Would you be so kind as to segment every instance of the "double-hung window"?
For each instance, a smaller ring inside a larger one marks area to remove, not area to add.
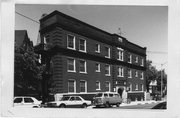
[[[130,69],[128,69],[128,78],[132,78],[132,70]]]
[[[79,42],[79,51],[84,52],[86,52],[86,40],[82,39],[80,39]]]
[[[87,82],[83,80],[81,80],[80,83],[80,92],[87,92]]]
[[[96,44],[95,47],[95,52],[100,53],[100,44]]]
[[[130,54],[128,54],[128,63],[132,63],[132,55]]]
[[[144,59],[141,59],[141,66],[144,66]]]
[[[110,48],[109,47],[105,47],[105,56],[106,58],[110,58]]]
[[[141,74],[140,79],[143,80],[144,78],[144,73],[142,71],[141,73],[140,76]]]
[[[110,82],[106,81],[108,82],[105,82],[105,88],[106,92],[110,92]]]
[[[144,85],[143,84],[139,84],[141,85],[141,91],[144,91]]]
[[[96,81],[96,90],[100,90],[101,89],[100,86],[100,82],[98,81]]]
[[[138,90],[138,84],[135,84],[135,90]]]
[[[71,93],[75,93],[76,91],[76,81],[74,80],[68,80],[68,92]]]
[[[124,71],[123,67],[118,67],[118,77],[124,77]]]
[[[100,63],[96,63],[95,66],[95,70],[96,68],[95,72],[100,72]]]
[[[67,68],[68,72],[76,72],[76,70],[75,59],[71,58],[68,58],[67,61]]]
[[[68,49],[72,49],[75,50],[75,36],[69,35],[67,35],[67,47]]]
[[[105,74],[106,76],[110,76],[110,65],[105,65]]]
[[[138,56],[136,56],[135,59],[135,63],[138,63]]]
[[[138,77],[138,71],[135,71],[135,77]]]
[[[87,73],[86,61],[82,60],[79,60],[79,72],[82,73]]]
[[[123,61],[124,59],[123,60],[124,56],[124,53],[123,49],[119,48],[117,48],[117,52],[118,58],[117,60]]]

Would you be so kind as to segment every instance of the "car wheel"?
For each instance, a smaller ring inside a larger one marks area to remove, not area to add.
[[[38,106],[33,106],[33,108],[38,108]]]
[[[119,107],[120,105],[120,103],[117,103],[116,106]]]
[[[66,105],[64,104],[62,104],[58,107],[62,108],[66,108]]]
[[[82,104],[82,108],[87,108],[87,104],[83,103],[85,104]]]

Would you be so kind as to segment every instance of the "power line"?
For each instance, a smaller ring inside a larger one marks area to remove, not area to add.
[[[21,16],[30,20],[39,24],[41,24],[39,22],[33,19],[22,14],[16,11],[15,12],[15,13]]]

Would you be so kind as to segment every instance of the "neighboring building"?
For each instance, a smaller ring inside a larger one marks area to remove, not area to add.
[[[146,90],[146,82],[145,78],[146,64],[146,48],[137,45],[130,42],[125,38],[116,34],[111,34],[74,18],[64,14],[58,11],[54,11],[40,19],[40,28],[41,42],[39,47],[43,47],[37,52],[41,54],[42,59],[42,63],[49,64],[48,68],[49,68],[50,77],[48,86],[50,91],[54,94],[61,93],[86,93],[103,92],[107,91],[108,92],[112,91],[120,93],[128,91],[128,97],[135,101],[136,97],[139,100],[143,98]]]

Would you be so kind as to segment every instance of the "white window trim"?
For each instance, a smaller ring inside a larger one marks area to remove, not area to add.
[[[122,67],[118,67],[118,77],[124,77],[124,68]],[[122,73],[122,75],[119,75],[121,69]]]
[[[130,71],[130,76],[128,76],[128,78],[132,78],[132,70],[131,69],[127,70]]]
[[[139,79],[143,80],[144,78],[144,74],[145,73],[141,72],[141,78]]]
[[[123,61],[124,61],[124,50],[121,48],[117,48],[118,52],[118,59],[116,60]],[[120,52],[122,51],[122,60],[120,57],[121,52],[120,54]]]
[[[85,67],[85,71],[84,72],[80,71],[80,65],[79,67],[79,73],[82,73],[87,74],[87,65],[86,61],[81,59],[81,60],[79,60],[79,65],[80,63],[80,61],[82,61],[86,62],[84,63],[85,65],[84,64]]]
[[[130,62],[128,59],[128,63],[132,63],[132,54],[127,55],[130,56]]]
[[[72,79],[68,79],[68,93],[76,93],[76,80]],[[69,92],[69,81],[74,81],[74,92]]]
[[[109,83],[109,87],[108,85],[109,89],[110,90],[105,92],[110,92],[111,90],[111,85],[109,81],[105,81]]]
[[[81,38],[82,39],[79,39],[79,51],[81,52],[85,52],[86,54],[86,48],[87,44],[86,46],[86,40]],[[85,40],[84,41],[84,48],[85,46],[84,50],[80,50],[80,40]]]
[[[110,48],[106,46],[104,47],[108,48],[108,56],[105,56],[105,58],[110,58]]]
[[[76,50],[76,46],[75,44],[76,40],[75,42],[75,36],[71,35],[72,34],[67,34],[67,48],[72,50]],[[73,36],[74,37],[73,40],[73,48],[69,47],[68,46],[68,36]]]
[[[101,90],[101,85],[100,81],[95,81],[99,83],[99,88],[97,89],[96,87],[96,90]]]
[[[101,72],[101,67],[100,63],[95,63],[98,64],[98,70],[95,70],[95,72]],[[95,64],[95,66],[96,66],[96,65]]]
[[[98,50],[95,50],[95,52],[100,53],[100,44],[96,43],[97,46],[98,44]]]
[[[67,71],[70,72],[76,72],[76,60],[73,58],[67,58]],[[68,70],[68,59],[73,59],[74,61],[74,70]]]
[[[138,77],[138,71],[135,71],[135,77]]]
[[[111,69],[110,65],[106,65],[104,66],[108,66],[109,70],[108,68],[109,72],[107,75],[105,72],[105,76],[111,76],[111,72],[110,74],[111,70]],[[105,69],[106,69],[106,68],[105,67]]]
[[[135,90],[138,90],[138,84],[135,84]]]
[[[85,83],[85,92],[81,92],[80,90],[80,93],[87,93],[87,81],[85,80],[80,80],[80,82],[84,81]]]

